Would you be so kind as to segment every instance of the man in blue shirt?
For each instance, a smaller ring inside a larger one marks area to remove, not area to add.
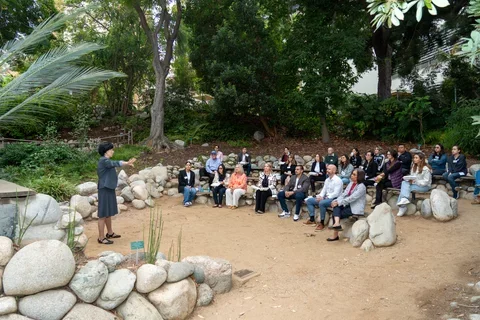
[[[222,163],[220,159],[217,158],[217,154],[216,150],[211,152],[211,157],[206,161],[205,168],[206,174],[209,178],[209,186],[211,185],[213,180],[215,176],[215,174],[220,164]]]

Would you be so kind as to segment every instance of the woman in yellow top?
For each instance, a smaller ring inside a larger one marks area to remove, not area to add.
[[[226,191],[226,204],[228,208],[233,209],[238,208],[238,201],[241,196],[245,194],[247,187],[247,178],[244,173],[243,166],[238,163],[235,167],[234,173],[230,177],[228,187]]]

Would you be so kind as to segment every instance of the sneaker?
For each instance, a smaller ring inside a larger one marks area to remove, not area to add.
[[[296,214],[294,214],[293,221],[295,221],[295,222],[299,220],[300,216]]]
[[[410,203],[410,202],[407,198],[403,197],[405,198],[399,199],[401,200],[397,202],[397,205],[400,206],[406,205]]]
[[[283,212],[279,214],[278,217],[282,218],[286,218],[290,217],[290,212],[282,211]]]
[[[397,212],[397,216],[402,217],[400,216],[404,216],[407,211],[407,207],[405,206],[401,206],[399,209],[398,214]]]
[[[315,226],[316,224],[316,222],[314,221],[308,220],[303,223],[305,225],[310,225]]]

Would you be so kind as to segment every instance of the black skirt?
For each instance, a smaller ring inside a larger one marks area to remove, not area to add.
[[[118,208],[116,198],[116,194],[114,189],[104,188],[100,188],[102,189],[98,189],[98,218],[105,218],[113,216],[118,213]]]

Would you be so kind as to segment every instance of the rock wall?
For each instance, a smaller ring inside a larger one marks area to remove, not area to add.
[[[186,319],[193,311],[196,306],[205,306],[211,303],[215,294],[227,292],[232,288],[232,266],[228,261],[204,256],[187,257],[181,262],[171,262],[160,258],[153,264],[143,264],[136,271],[120,267],[128,258],[110,250],[99,254],[96,260],[91,260],[76,271],[75,261],[71,251],[64,243],[56,240],[43,240],[27,245],[14,254],[12,241],[5,237],[0,237],[0,269],[3,273],[2,279],[4,296],[0,300],[0,317],[7,315],[11,317],[22,315],[30,319],[46,320],[75,319],[97,320],[118,319],[112,311],[124,319]]]

